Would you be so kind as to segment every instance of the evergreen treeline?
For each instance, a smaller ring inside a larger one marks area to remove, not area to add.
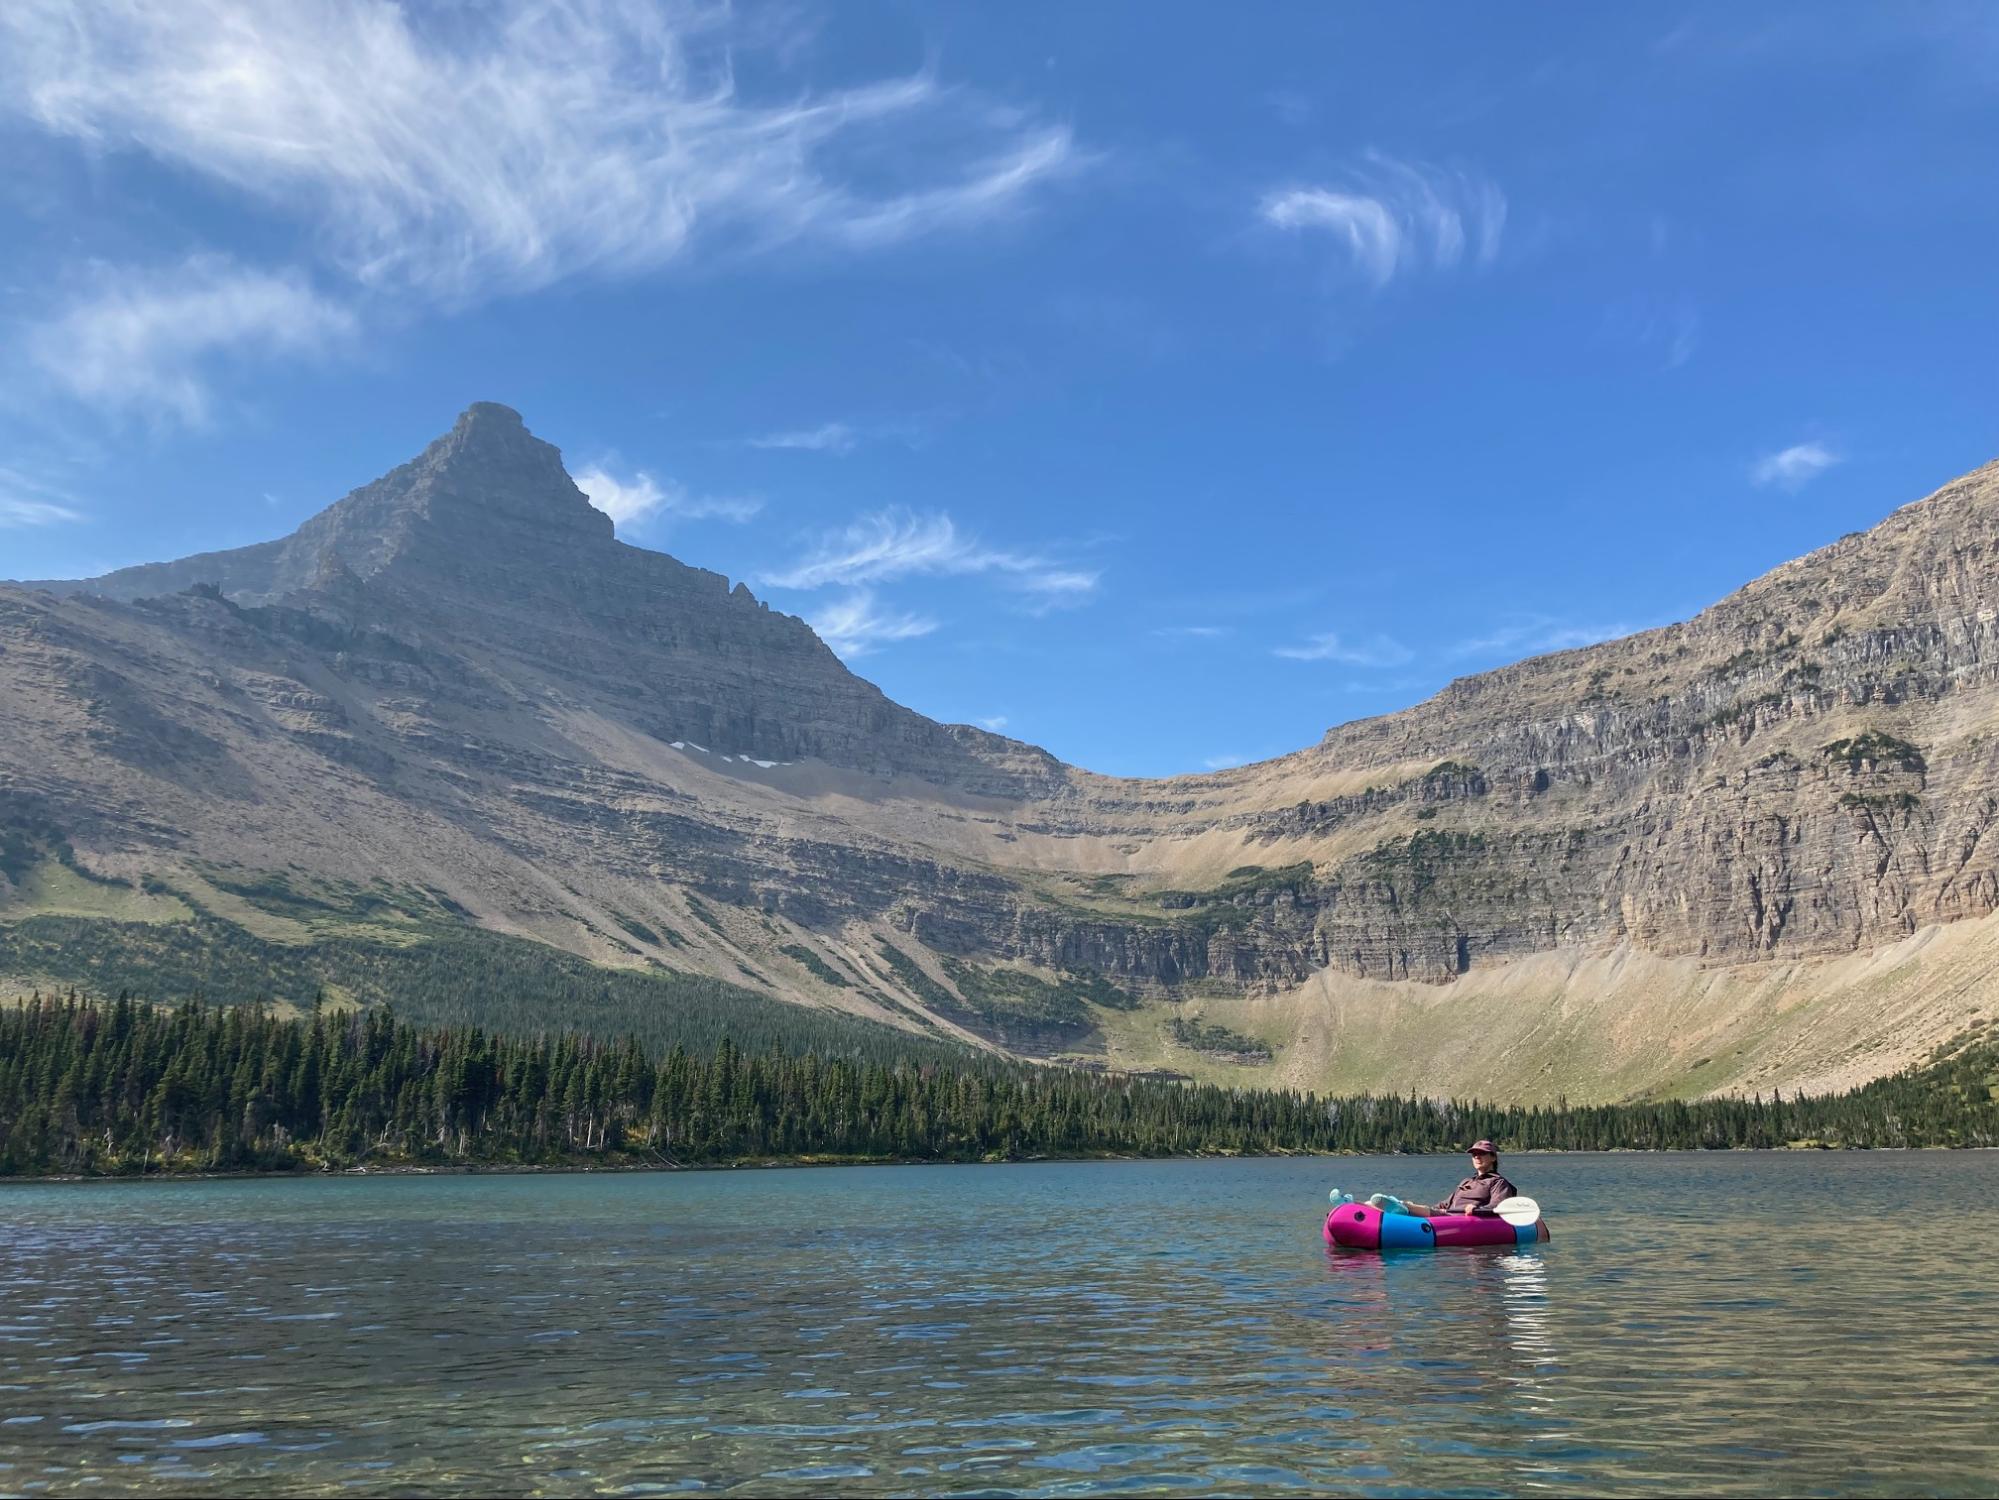
[[[331,1168],[360,1163],[713,1163],[772,1156],[956,1161],[1049,1155],[1308,1151],[1454,1151],[1479,1134],[1510,1148],[1728,1148],[1816,1142],[1860,1147],[1999,1144],[1998,1048],[1989,1037],[1940,1062],[1843,1095],[1546,1109],[1207,1087],[1053,1068],[742,1050],[728,1037],[704,1055],[677,1046],[660,1059],[633,1040],[608,1044],[572,1034],[534,1039],[402,1023],[386,1008],[292,1020],[253,1006],[160,1008],[127,999],[103,1005],[69,997],[0,1008],[0,1174]]]

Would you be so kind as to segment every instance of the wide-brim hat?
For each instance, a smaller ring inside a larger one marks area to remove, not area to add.
[[[1490,1154],[1497,1156],[1497,1148],[1490,1139],[1480,1139],[1472,1144],[1468,1149],[1468,1154]]]

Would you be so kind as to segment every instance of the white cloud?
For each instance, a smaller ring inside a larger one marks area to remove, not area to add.
[[[802,240],[861,249],[991,222],[1020,210],[1040,186],[1081,163],[1068,129],[945,86],[927,72],[813,94],[776,88],[757,95],[740,85],[735,59],[757,43],[724,5],[607,0],[509,0],[492,6],[435,8],[356,0],[270,5],[251,0],[22,0],[0,8],[0,100],[50,132],[102,150],[138,149],[300,218],[333,261],[362,282],[455,300],[533,289],[582,272],[638,272],[674,262],[702,243],[755,251]]]
[[[813,629],[837,655],[848,661],[867,654],[883,644],[916,638],[932,633],[938,626],[935,620],[914,614],[889,612],[878,608],[871,591],[863,589],[828,607],[809,620]]]
[[[1052,569],[1039,572],[1034,565],[1010,571],[1013,581],[1032,598],[1025,608],[1029,614],[1042,615],[1087,604],[1101,582],[1101,572]]]
[[[84,518],[79,512],[48,502],[0,495],[0,528],[19,528],[80,521]]]
[[[1794,445],[1761,458],[1751,467],[1751,479],[1756,485],[1796,491],[1825,471],[1841,462],[1843,457],[1819,442],[1813,441]]]
[[[0,529],[36,527],[84,521],[85,517],[67,493],[16,468],[0,466]]]
[[[919,575],[945,576],[995,573],[1014,587],[1035,597],[1039,611],[1084,602],[1097,588],[1102,574],[1060,567],[1038,557],[989,548],[959,530],[946,513],[921,515],[896,508],[863,516],[839,532],[821,539],[816,547],[791,567],[762,575],[760,581],[777,588],[809,590],[831,585],[862,585]]]
[[[1203,762],[1204,767],[1210,770],[1229,769],[1247,764],[1250,758],[1244,755],[1234,754],[1222,754],[1205,758]]]
[[[1150,632],[1153,636],[1164,638],[1209,639],[1221,637],[1229,633],[1228,627],[1208,625],[1190,625],[1159,627]]]
[[[948,515],[917,516],[901,510],[889,510],[862,517],[839,532],[823,538],[813,551],[785,571],[765,574],[762,581],[777,587],[808,590],[831,584],[851,584],[887,580],[912,574],[945,573],[978,571],[971,561],[979,554],[975,545],[959,535]]]
[[[988,717],[980,718],[975,722],[990,731],[998,732],[1004,729],[1009,722],[1008,715],[995,715]]]
[[[753,497],[693,496],[678,486],[670,486],[667,492],[666,510],[680,519],[716,519],[737,523],[751,519],[761,511],[763,502]]]
[[[1633,634],[1639,628],[1623,622],[1604,624],[1572,624],[1539,614],[1520,617],[1480,636],[1463,640],[1448,648],[1446,654],[1453,658],[1507,656],[1521,658],[1588,646]]]
[[[747,446],[764,449],[788,449],[825,452],[844,455],[855,447],[858,439],[853,427],[845,422],[831,421],[814,428],[775,433],[747,440]]]
[[[620,526],[642,519],[658,509],[665,499],[665,494],[649,475],[639,471],[630,481],[620,481],[598,467],[585,468],[574,476],[577,486],[589,499],[591,504],[608,515]]]
[[[98,268],[88,288],[61,312],[29,332],[26,349],[36,366],[73,397],[110,409],[138,408],[197,424],[207,419],[211,405],[208,376],[219,362],[319,350],[351,334],[356,324],[349,311],[323,298],[300,275],[247,269],[220,257],[196,257],[175,268],[143,273]]]
[[[620,529],[638,529],[657,516],[678,520],[720,519],[732,522],[746,521],[759,512],[762,502],[756,499],[695,496],[673,481],[658,481],[644,471],[637,471],[628,479],[620,479],[598,464],[579,471],[574,480],[595,507],[609,515]]]
[[[1478,265],[1489,265],[1497,256],[1507,216],[1507,200],[1495,184],[1472,175],[1401,162],[1374,152],[1344,181],[1336,185],[1295,186],[1266,193],[1259,208],[1263,220],[1279,229],[1328,235],[1359,273],[1379,289],[1401,274],[1423,269],[1448,270],[1463,262],[1468,252]]]
[[[1267,222],[1286,228],[1316,227],[1332,231],[1342,241],[1353,260],[1378,285],[1387,283],[1395,273],[1402,249],[1402,228],[1387,206],[1377,199],[1317,189],[1296,189],[1267,197],[1262,211]]]
[[[1362,642],[1347,642],[1337,633],[1328,632],[1315,635],[1302,645],[1275,648],[1273,654],[1283,658],[1304,661],[1333,661],[1355,666],[1379,668],[1403,665],[1413,659],[1413,653],[1406,647],[1386,635],[1378,634]]]

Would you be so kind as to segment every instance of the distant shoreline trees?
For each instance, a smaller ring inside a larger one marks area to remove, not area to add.
[[[1989,1038],[1967,1042],[1946,1058],[1844,1094],[1547,1108],[1206,1086],[967,1057],[961,1064],[938,1062],[935,1049],[910,1056],[743,1050],[729,1037],[700,1055],[678,1044],[662,1058],[631,1039],[497,1035],[475,1027],[413,1027],[385,1007],[284,1019],[257,1005],[158,1007],[128,998],[103,1004],[69,995],[0,1008],[0,1176],[135,1176],[153,1173],[335,1170],[358,1166],[696,1166],[760,1160],[969,1161],[1054,1157],[1453,1151],[1486,1134],[1508,1149],[1729,1149],[1811,1144],[1866,1148],[1999,1145],[1999,1047]]]

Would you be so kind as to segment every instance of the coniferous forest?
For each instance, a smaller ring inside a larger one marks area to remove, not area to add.
[[[1222,1153],[1455,1151],[1482,1134],[1511,1149],[1991,1146],[1999,1143],[1999,1042],[1971,1037],[1944,1058],[1839,1096],[1676,1101],[1550,1109],[1372,1096],[1331,1099],[1303,1093],[1209,1086],[979,1059],[944,1064],[930,1054],[744,1051],[726,1036],[710,1052],[651,1055],[635,1040],[501,1036],[473,1028],[416,1028],[384,1008],[287,1020],[256,1006],[162,1008],[128,999],[102,1004],[69,996],[0,1008],[0,1176],[335,1169],[357,1166],[694,1165],[777,1159],[969,1161],[1064,1156]]]

